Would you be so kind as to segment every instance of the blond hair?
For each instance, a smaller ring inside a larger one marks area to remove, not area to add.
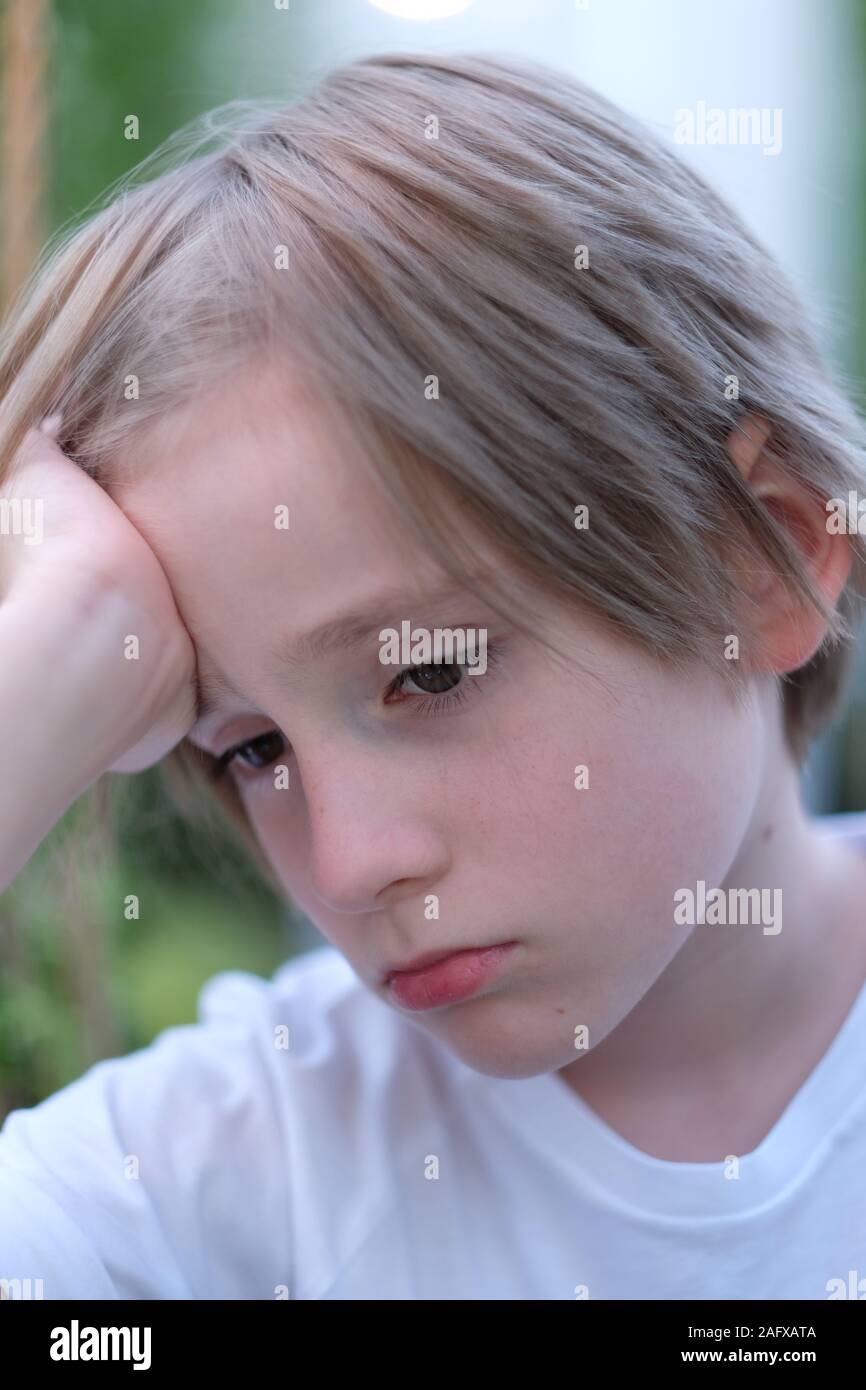
[[[782,681],[788,745],[799,759],[838,703],[863,587],[863,540],[851,536],[856,563],[837,611],[825,610],[788,535],[744,483],[724,444],[747,411],[771,422],[771,451],[822,500],[863,489],[863,425],[820,358],[802,308],[773,261],[727,205],[673,151],[600,95],[554,69],[501,56],[382,54],[350,63],[293,102],[232,102],[185,128],[108,193],[106,205],[48,247],[8,318],[0,355],[0,469],[7,467],[26,428],[54,409],[63,412],[60,446],[98,479],[110,479],[134,433],[260,352],[284,354],[288,369],[306,375],[420,537],[448,570],[466,576],[466,551],[453,536],[454,508],[530,580],[602,617],[650,653],[673,662],[707,661],[722,677],[738,665],[722,659],[725,635],[744,629],[745,595],[724,554],[735,530],[828,618],[828,636],[814,659]],[[574,507],[587,506],[590,526],[575,530]]]

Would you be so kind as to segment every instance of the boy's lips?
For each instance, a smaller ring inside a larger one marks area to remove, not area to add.
[[[394,965],[386,969],[382,975],[382,982],[386,984],[390,981],[391,976],[398,973],[408,973],[424,969],[431,965],[455,955],[468,951],[481,951],[491,948],[479,945],[474,945],[469,947],[452,947],[433,950],[420,954],[406,963]],[[514,944],[510,943],[494,943],[497,945]]]
[[[437,1007],[469,997],[482,986],[517,942],[510,941],[489,946],[432,951],[416,958],[404,967],[390,969],[384,976],[384,984],[404,1007],[415,1010]]]

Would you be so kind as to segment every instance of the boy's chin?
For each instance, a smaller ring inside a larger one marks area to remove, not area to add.
[[[567,1035],[553,1036],[550,1030],[545,1034],[538,1025],[522,1027],[514,1018],[514,1005],[499,1001],[501,1014],[496,1018],[492,1009],[485,1010],[486,1017],[468,1018],[468,1011],[458,1020],[456,1011],[463,1006],[416,1016],[413,1021],[431,1034],[465,1065],[482,1074],[501,1079],[523,1079],[560,1070],[586,1054],[575,1052],[572,1038]]]

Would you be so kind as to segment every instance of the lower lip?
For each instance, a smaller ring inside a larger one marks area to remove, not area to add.
[[[411,1010],[426,1010],[461,1001],[474,995],[493,975],[516,942],[511,942],[483,949],[474,949],[455,953],[423,969],[396,973],[390,978],[388,987],[400,1005]]]

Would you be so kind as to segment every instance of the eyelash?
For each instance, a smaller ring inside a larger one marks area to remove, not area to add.
[[[420,707],[416,710],[417,714],[427,717],[441,713],[446,705],[453,708],[468,698],[465,675],[450,691],[426,695],[409,694],[406,701]],[[209,774],[214,781],[221,778],[241,751],[266,738],[272,737],[276,730],[272,730],[242,741],[228,749],[219,756]],[[445,668],[462,663],[431,663],[407,668],[399,673],[385,690],[385,699],[402,689],[406,681],[420,670]],[[486,649],[487,673],[496,669],[499,657],[499,649],[488,642]],[[247,766],[250,772],[261,772],[274,764],[276,759],[260,768]]]

